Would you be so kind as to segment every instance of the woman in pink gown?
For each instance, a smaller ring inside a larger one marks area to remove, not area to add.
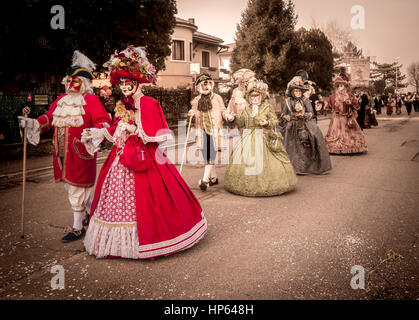
[[[124,102],[117,104],[114,122],[112,126],[103,130],[87,129],[84,134],[84,141],[88,150],[96,150],[104,137],[113,143],[113,147],[100,172],[93,201],[88,229],[84,241],[86,251],[98,258],[115,257],[134,259],[146,259],[169,254],[191,247],[203,237],[207,230],[207,223],[198,201],[175,167],[158,147],[158,143],[165,141],[172,137],[159,103],[155,100],[142,94],[139,83],[155,82],[155,69],[148,61],[140,48],[130,47],[120,53],[112,56],[109,65],[112,85],[119,84],[125,96]]]
[[[336,90],[329,98],[326,106],[332,110],[332,118],[331,118],[328,131],[325,137],[326,144],[330,154],[340,154],[363,153],[368,151],[366,144],[365,137],[357,121],[357,111],[360,107],[356,98],[349,90],[349,80],[345,74],[339,74],[333,81]]]

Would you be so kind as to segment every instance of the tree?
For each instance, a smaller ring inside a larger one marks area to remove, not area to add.
[[[414,63],[410,64],[407,70],[408,80],[409,84],[415,87],[416,93],[419,93],[419,62]]]
[[[290,70],[292,74],[288,75],[289,80],[294,75],[297,70],[302,69],[306,70],[309,75],[309,79],[315,82],[320,88],[327,90],[331,89],[331,85],[333,73],[333,62],[334,62],[332,49],[332,45],[324,33],[319,29],[315,28],[308,30],[301,28],[295,33],[293,44],[295,47],[295,52],[291,53],[294,55],[293,61],[295,61],[292,68]]]
[[[321,29],[325,34],[331,43],[333,48],[333,52],[343,53],[349,42],[353,42],[351,31],[342,27],[338,24],[336,20],[331,20],[326,23]]]
[[[402,65],[396,62],[392,63],[381,63],[373,62],[374,67],[371,71],[370,78],[373,83],[379,80],[383,80],[385,83],[385,89],[388,91],[394,91],[397,86],[397,89],[406,87],[408,85],[402,81],[407,77],[400,72]]]
[[[265,81],[273,92],[285,89],[289,80],[290,54],[296,21],[297,17],[294,12],[294,5],[291,0],[286,1],[282,0],[249,0],[248,6],[242,15],[240,23],[237,27],[236,36],[236,47],[233,52],[232,57],[232,72],[242,68],[248,68],[255,71],[257,77]]]
[[[145,47],[150,62],[155,65],[157,70],[164,70],[164,58],[170,54],[171,34],[175,25],[176,4],[175,0],[72,0],[14,0],[7,3],[8,8],[3,11],[8,13],[2,17],[4,25],[3,32],[0,36],[1,43],[10,45],[2,45],[0,52],[0,60],[3,64],[0,68],[0,85],[4,85],[17,75],[23,77],[22,85],[26,82],[31,83],[25,77],[30,74],[32,78],[40,77],[37,85],[43,81],[42,77],[44,73],[52,74],[59,78],[63,75],[64,71],[69,67],[73,51],[77,49],[85,54],[96,63],[99,70],[115,50],[121,50],[130,44]],[[50,10],[55,5],[62,5],[65,11],[65,29],[52,29],[51,20],[54,16]],[[28,27],[22,29],[23,24]]]

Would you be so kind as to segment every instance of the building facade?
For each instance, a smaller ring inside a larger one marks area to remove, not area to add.
[[[223,40],[217,37],[212,36],[198,31],[198,27],[195,24],[194,19],[186,20],[176,17],[176,26],[172,35],[172,51],[171,55],[167,57],[165,63],[166,69],[159,72],[157,76],[157,85],[165,88],[188,87],[192,87],[195,77],[200,73],[205,72],[210,74],[216,82],[222,79],[220,77],[219,55],[223,50],[227,50],[228,46],[222,45]]]

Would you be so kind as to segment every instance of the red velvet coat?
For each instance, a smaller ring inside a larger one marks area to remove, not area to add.
[[[65,128],[65,154],[63,162],[57,157],[58,151],[58,146],[57,127],[52,126],[53,117],[53,113],[57,106],[57,102],[67,95],[61,95],[51,104],[47,113],[37,118],[41,129],[41,134],[51,129],[54,129],[53,144],[53,159],[54,175],[56,182],[63,181],[75,186],[86,187],[90,187],[94,185],[96,177],[96,159],[97,155],[91,156],[85,148],[84,144],[80,142],[83,129],[88,128],[102,128],[110,124],[111,119],[102,104],[99,98],[91,94],[87,94],[83,97],[87,104],[83,107],[85,112],[83,116],[83,126]]]

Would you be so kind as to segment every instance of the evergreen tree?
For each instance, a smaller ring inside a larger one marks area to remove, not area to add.
[[[40,77],[39,83],[31,83],[35,87],[42,82],[43,73],[52,74],[60,79],[70,64],[73,51],[77,49],[86,55],[97,64],[97,71],[101,69],[103,64],[115,50],[121,50],[130,45],[145,47],[150,62],[155,65],[157,70],[161,70],[165,68],[164,60],[170,53],[171,34],[175,25],[176,4],[175,0],[45,0],[13,0],[6,3],[3,9],[6,14],[2,17],[4,26],[0,38],[2,45],[0,49],[0,85],[2,86],[12,81],[18,81],[17,76],[23,79],[19,84],[20,89],[32,79],[25,79],[29,74],[33,78]],[[61,5],[65,11],[65,28],[54,30],[51,26],[51,20],[55,14],[50,11],[54,5]]]
[[[333,73],[333,61],[332,45],[324,33],[319,29],[312,29],[308,30],[301,28],[296,33],[294,44],[295,48],[295,53],[294,64],[290,70],[292,74],[288,75],[289,80],[295,72],[300,69],[308,71],[309,79],[315,82],[321,88],[327,90],[331,90],[331,85]]]
[[[406,80],[406,75],[402,74],[401,71],[402,65],[396,62],[392,63],[381,63],[373,62],[374,67],[371,71],[370,79],[373,83],[380,80],[384,81],[386,86],[387,91],[394,91],[396,87],[396,81],[397,83],[397,88],[404,88],[408,85],[402,81]]]
[[[295,35],[294,29],[297,17],[294,12],[294,5],[291,0],[286,1],[280,0],[249,0],[247,8],[242,15],[240,23],[237,27],[236,36],[236,46],[232,56],[232,72],[241,68],[248,68],[255,71],[257,77],[267,82],[271,90],[275,92],[286,88],[287,83],[290,79],[290,68],[292,61],[291,52],[293,38]]]

